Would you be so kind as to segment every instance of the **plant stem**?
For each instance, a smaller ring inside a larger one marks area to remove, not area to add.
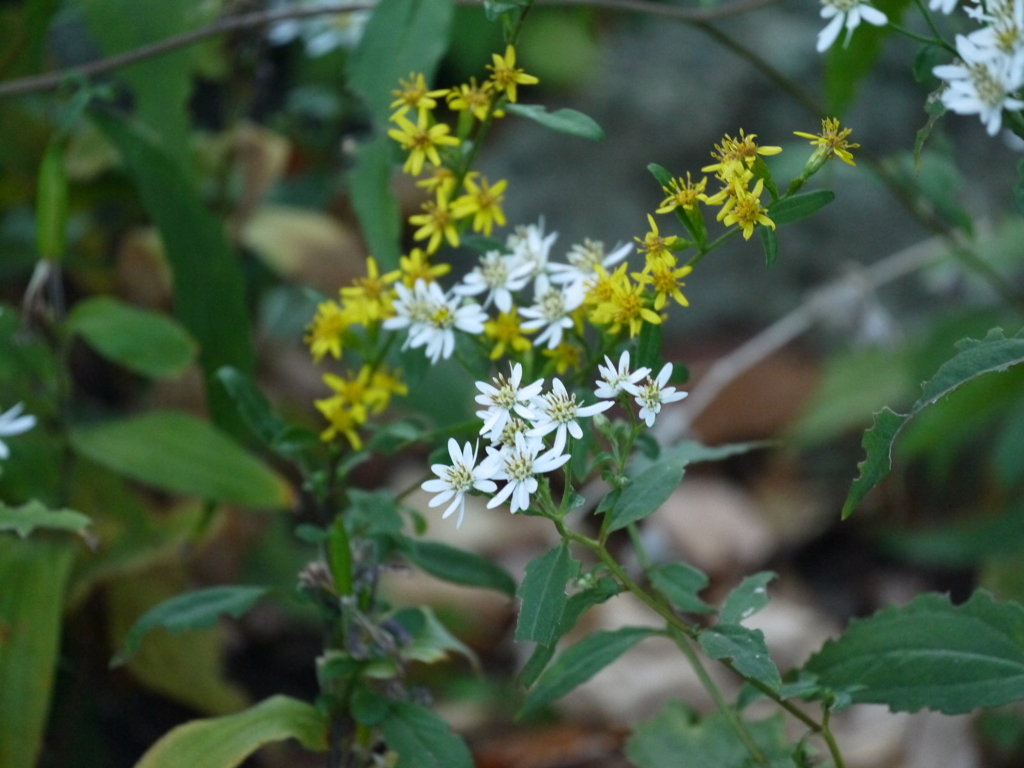
[[[928,9],[924,4],[923,0],[915,0],[915,3],[924,18],[936,40],[941,41],[944,47],[954,53],[957,53],[956,49],[952,46],[946,43],[935,23],[932,15]]]
[[[940,38],[932,38],[912,32],[902,26],[890,21],[887,26],[891,29],[904,36],[921,43],[941,48],[956,53],[956,49]]]

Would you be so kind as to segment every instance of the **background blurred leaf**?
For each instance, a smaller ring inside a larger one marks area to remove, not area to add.
[[[428,573],[443,580],[458,584],[498,590],[510,596],[516,594],[516,585],[511,576],[502,568],[490,560],[474,553],[437,542],[423,541],[403,537],[398,540],[401,550],[410,561]]]
[[[19,540],[13,536],[0,534],[0,675],[0,766],[7,768],[34,768],[46,720],[60,641],[64,589],[74,555],[74,544],[69,541],[46,539]]]
[[[113,362],[143,375],[153,377],[173,377],[181,374],[194,359],[198,349],[194,340],[182,327],[164,315],[139,309],[112,297],[102,296],[88,299],[77,304],[68,317],[68,327],[80,335],[99,353]]]
[[[288,507],[292,499],[292,490],[285,480],[213,426],[181,412],[161,411],[89,428],[73,430],[70,441],[77,453],[124,475],[166,491],[256,507]]]
[[[372,141],[360,147],[357,154],[355,166],[348,176],[349,191],[354,209],[359,219],[361,229],[369,250],[375,257],[384,271],[398,269],[400,253],[399,239],[401,230],[400,214],[397,201],[390,188],[390,181],[395,161],[394,144],[391,138],[382,133]]]
[[[534,121],[554,131],[597,141],[602,141],[605,137],[604,132],[595,120],[585,114],[576,110],[563,108],[549,113],[544,105],[536,105],[516,103],[509,103],[503,108],[508,112]]]
[[[50,530],[58,530],[82,535],[91,522],[88,516],[70,509],[51,510],[38,501],[31,501],[14,509],[0,501],[0,532],[14,532],[24,539],[37,529]]]

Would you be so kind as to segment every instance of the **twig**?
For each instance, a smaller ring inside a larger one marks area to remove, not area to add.
[[[261,11],[225,17],[209,25],[161,40],[112,56],[81,65],[43,74],[10,80],[0,84],[0,98],[55,89],[70,79],[95,77],[149,59],[157,57],[220,35],[266,26],[277,22],[372,9],[377,2],[356,0],[309,8],[295,8]],[[559,6],[576,5],[667,17],[689,22],[704,23],[717,19],[738,15],[773,4],[780,0],[741,0],[710,8],[695,8],[667,5],[649,0],[539,0],[544,5]],[[480,5],[479,0],[454,0],[459,5]]]

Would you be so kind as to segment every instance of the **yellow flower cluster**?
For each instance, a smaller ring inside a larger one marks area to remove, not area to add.
[[[406,386],[397,376],[390,373],[382,366],[375,369],[365,364],[357,376],[344,378],[331,374],[325,374],[322,379],[335,393],[332,397],[315,401],[315,405],[327,420],[329,425],[321,434],[323,441],[329,441],[340,435],[346,437],[352,447],[357,450],[363,446],[357,428],[366,423],[368,413],[380,413],[386,409],[393,394],[405,395],[408,391]]]
[[[774,229],[775,225],[767,215],[767,210],[760,200],[764,187],[764,176],[753,171],[760,157],[774,155],[782,151],[780,146],[758,146],[754,141],[756,134],[746,135],[741,128],[739,139],[725,135],[721,144],[716,144],[711,156],[718,162],[702,168],[703,172],[713,172],[722,185],[719,193],[703,199],[710,205],[722,205],[716,218],[727,226],[735,225],[741,228],[745,240],[750,238],[755,225],[760,224]],[[756,177],[757,181],[751,190],[750,182]]]
[[[538,83],[537,78],[516,67],[515,49],[510,45],[503,56],[493,53],[490,77],[479,85],[474,77],[467,83],[448,89],[428,90],[423,74],[411,73],[408,80],[400,80],[401,88],[394,91],[392,121],[397,125],[387,132],[408,154],[402,171],[419,177],[426,167],[427,175],[416,183],[433,194],[433,198],[423,204],[421,213],[410,216],[409,221],[415,227],[414,240],[426,240],[426,254],[434,254],[444,241],[457,248],[460,236],[471,218],[472,231],[491,236],[494,225],[505,226],[506,220],[501,206],[507,182],[503,180],[493,183],[464,167],[464,153],[454,150],[470,138],[473,128],[487,125],[492,119],[504,116],[500,105],[517,100],[517,86]],[[458,115],[457,135],[452,135],[450,126],[437,120],[435,110],[442,97],[450,111]],[[415,110],[415,123],[406,115]]]

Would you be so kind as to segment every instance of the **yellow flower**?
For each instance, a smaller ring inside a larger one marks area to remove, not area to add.
[[[402,171],[412,175],[419,175],[426,159],[436,166],[442,165],[437,147],[443,145],[456,146],[460,143],[458,138],[447,135],[450,129],[446,124],[440,123],[429,127],[427,111],[419,111],[416,126],[401,114],[396,114],[393,119],[398,124],[400,129],[389,129],[388,135],[400,143],[402,149],[411,151]]]
[[[555,360],[555,365],[556,373],[563,374],[571,368],[576,369],[580,367],[582,360],[581,349],[576,345],[562,342],[554,349],[546,349],[542,350],[542,355]]]
[[[464,84],[451,89],[447,95],[448,107],[454,111],[462,111],[469,110],[477,120],[484,121],[491,106],[494,84],[490,81],[486,81],[478,87],[475,77],[470,77],[470,84]],[[504,113],[500,110],[495,110],[494,117],[502,117]]]
[[[692,271],[692,267],[686,266],[675,269],[670,265],[659,262],[651,265],[641,273],[632,273],[633,278],[643,285],[650,285],[656,295],[653,306],[654,310],[660,311],[666,303],[669,296],[673,298],[682,306],[689,306],[688,301],[680,291],[680,287],[686,284],[680,280]]]
[[[644,239],[634,238],[640,244],[637,248],[638,252],[647,254],[649,258],[663,258],[675,265],[675,257],[671,255],[671,250],[680,244],[680,238],[673,236],[662,238],[652,215],[648,214],[648,218],[651,229],[646,235]]]
[[[721,145],[716,144],[715,149],[711,154],[718,162],[700,169],[704,172],[716,171],[720,178],[725,178],[731,168],[734,172],[740,167],[748,168],[752,166],[758,155],[765,156],[775,155],[781,152],[783,148],[776,146],[758,146],[754,141],[756,134],[746,135],[742,128],[738,139],[730,137],[727,133],[723,138]]]
[[[436,201],[429,201],[422,206],[426,213],[409,216],[409,222],[420,227],[413,235],[415,241],[430,238],[426,249],[427,254],[433,254],[439,247],[442,239],[446,239],[452,247],[459,247],[459,237],[455,225],[456,220],[452,213],[447,200],[447,194],[439,189]]]
[[[801,132],[794,132],[795,135],[812,140],[811,144],[817,147],[815,155],[821,153],[823,161],[835,155],[848,164],[855,165],[849,149],[858,148],[860,144],[847,142],[846,137],[850,135],[852,129],[848,128],[840,130],[839,120],[835,118],[824,118],[822,122],[822,132],[818,135]]]
[[[496,91],[505,93],[511,102],[517,102],[517,84],[535,84],[539,82],[536,77],[526,74],[523,69],[515,69],[516,55],[512,45],[508,45],[504,57],[492,53],[493,65],[486,66],[493,71],[490,80],[494,85]]]
[[[345,405],[349,406],[356,417],[365,420],[365,415],[367,411],[378,413],[386,408],[390,398],[390,390],[377,387],[373,380],[373,373],[369,365],[364,365],[355,377],[344,378],[331,374],[323,374],[323,380],[342,400]]]
[[[775,229],[775,224],[766,216],[767,210],[760,203],[760,197],[763,187],[763,180],[759,179],[753,190],[740,192],[736,197],[732,198],[727,206],[723,208],[719,215],[719,219],[727,226],[737,225],[742,229],[744,238],[748,241],[752,234],[755,224],[761,224]]]
[[[424,74],[411,72],[408,80],[399,80],[402,89],[392,91],[392,95],[397,99],[391,103],[390,107],[397,110],[392,116],[392,121],[398,116],[404,116],[410,108],[415,109],[419,112],[435,109],[437,103],[434,97],[446,96],[448,89],[428,91],[425,82]]]
[[[446,195],[450,195],[454,187],[456,176],[452,170],[444,166],[434,166],[433,164],[429,167],[427,177],[419,180],[415,182],[417,186],[421,187],[432,193],[442,189]],[[467,176],[477,175],[474,172],[470,172]]]
[[[659,324],[663,321],[658,314],[646,306],[643,294],[643,285],[631,283],[625,273],[626,264],[623,264],[613,275],[613,283],[612,294],[609,300],[600,304],[591,315],[592,322],[611,325],[611,333],[618,333],[622,327],[628,326],[631,338],[638,334],[644,321],[654,324]]]
[[[502,357],[509,348],[518,352],[528,351],[532,345],[531,341],[524,336],[521,326],[521,320],[517,310],[514,306],[509,313],[499,313],[498,317],[484,323],[484,332],[487,338],[494,340],[496,343],[490,355],[490,359],[496,360]]]
[[[388,394],[388,398],[392,394],[400,395],[404,396],[408,394],[408,387],[399,377],[399,373],[397,370],[394,374],[388,373],[386,368],[381,365],[372,375],[370,383],[370,387],[380,392],[384,392]]]
[[[336,396],[327,399],[314,401],[315,406],[327,420],[329,424],[328,428],[321,432],[320,439],[326,442],[333,440],[337,435],[341,434],[345,436],[353,449],[358,450],[362,449],[362,442],[355,428],[365,422],[365,411],[360,414],[353,409],[348,408],[341,397]]]
[[[384,275],[383,280],[388,283],[392,283],[400,279],[403,284],[410,288],[414,287],[417,280],[421,279],[428,283],[434,282],[436,278],[448,273],[452,267],[448,264],[443,264],[432,265],[427,255],[420,248],[413,248],[408,256],[400,255],[400,268]]]
[[[486,236],[490,236],[494,222],[503,227],[507,221],[501,209],[502,195],[507,185],[506,179],[499,181],[491,187],[483,177],[478,186],[471,178],[466,178],[465,183],[468,193],[453,201],[451,210],[454,216],[458,219],[473,215],[473,232],[483,232]]]
[[[585,295],[584,304],[589,307],[596,307],[611,300],[615,285],[615,275],[624,274],[627,265],[623,264],[613,274],[609,274],[602,265],[598,264],[593,268],[597,278],[592,281]]]
[[[318,305],[317,314],[307,327],[304,342],[309,346],[315,362],[319,362],[328,351],[336,359],[340,359],[342,350],[342,337],[352,320],[352,316],[334,301],[327,301]]]
[[[367,258],[367,276],[363,278],[354,278],[352,287],[344,287],[339,290],[347,309],[355,321],[365,324],[388,318],[394,314],[393,305],[393,293],[387,286],[388,281],[380,275],[375,259],[371,256]]]
[[[707,183],[706,177],[694,185],[692,181],[688,171],[685,182],[682,178],[670,180],[669,186],[663,189],[668,195],[662,202],[656,213],[663,214],[680,207],[687,210],[691,210],[699,200],[707,201],[707,196],[703,193]]]

